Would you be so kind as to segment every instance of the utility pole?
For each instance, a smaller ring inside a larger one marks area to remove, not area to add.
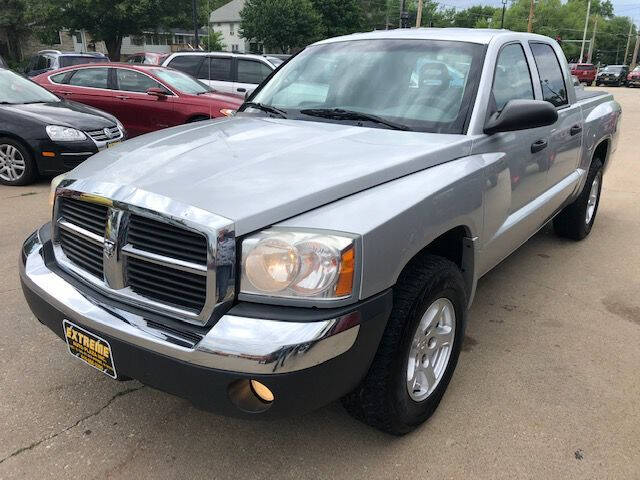
[[[528,19],[528,23],[527,32],[531,33],[533,28],[534,8],[534,0],[530,0],[530,10]]]
[[[502,0],[502,11],[501,20],[501,24],[500,28],[503,29],[504,27],[504,22],[506,6],[507,0]]]
[[[400,24],[400,28],[409,28],[408,19],[409,21],[409,15],[405,8],[406,6],[406,2],[405,0],[401,0],[401,5]]]
[[[587,63],[592,63],[592,55],[595,42],[597,26],[598,18],[596,15],[594,26],[594,28],[591,41],[589,45],[588,55],[587,59]]]
[[[196,1],[198,0],[192,0],[192,12],[194,28],[194,48],[197,49],[199,48],[199,42],[198,23],[197,6]]]
[[[631,61],[630,70],[633,70],[636,66],[637,59],[639,47],[640,47],[640,31],[636,37],[636,41],[633,54]]]
[[[418,0],[417,12],[416,23],[416,27],[419,28],[421,27],[422,18],[423,4],[423,0]]]
[[[630,24],[627,42],[625,51],[625,55],[623,61],[623,65],[626,65],[627,60],[628,56],[629,47],[632,34],[633,21],[631,21]]]
[[[587,31],[590,12],[591,0],[588,0],[588,4],[586,16],[585,21],[582,44],[581,48],[580,59],[579,63],[583,63],[584,56],[584,52],[586,37]]]

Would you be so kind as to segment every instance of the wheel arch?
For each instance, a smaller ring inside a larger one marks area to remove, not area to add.
[[[39,172],[39,166],[37,160],[37,156],[35,151],[31,145],[23,138],[19,136],[14,133],[0,130],[0,138],[9,138],[19,143],[24,147],[25,147]]]
[[[406,270],[410,268],[426,255],[436,255],[447,259],[454,263],[461,271],[464,279],[467,292],[468,305],[471,304],[475,291],[476,280],[475,271],[475,242],[477,237],[473,236],[471,229],[466,225],[458,225],[448,229],[435,237],[413,256],[406,261],[400,272],[398,278],[400,278]]]

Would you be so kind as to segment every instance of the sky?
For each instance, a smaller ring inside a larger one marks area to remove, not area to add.
[[[633,17],[636,26],[640,27],[640,0],[612,0],[612,4],[614,5],[614,15]],[[440,0],[437,2],[448,7],[454,7],[462,9],[475,5],[489,5],[498,7],[502,6],[501,0]]]

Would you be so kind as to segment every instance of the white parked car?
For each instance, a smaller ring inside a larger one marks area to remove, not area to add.
[[[264,80],[269,76],[282,61],[275,57],[239,53],[217,52],[179,52],[171,55],[163,62],[163,66],[169,67],[180,70],[193,76],[220,92],[240,94],[249,94]]]

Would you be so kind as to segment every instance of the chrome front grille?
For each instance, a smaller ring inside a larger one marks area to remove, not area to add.
[[[122,133],[117,126],[113,126],[98,130],[88,131],[85,133],[97,142],[107,142],[117,140],[122,138]]]
[[[217,307],[233,298],[234,282],[235,244],[232,227],[219,228],[230,224],[226,219],[191,207],[173,209],[170,217],[137,206],[111,200],[92,194],[73,192],[58,193],[54,215],[54,253],[60,266],[96,287],[104,293],[128,303],[192,323],[202,325],[208,322]],[[191,221],[195,211],[197,219],[212,222],[214,228]],[[184,214],[185,218],[175,217],[174,211]],[[215,285],[220,281],[224,290],[220,291]],[[168,204],[156,201],[155,205]]]

